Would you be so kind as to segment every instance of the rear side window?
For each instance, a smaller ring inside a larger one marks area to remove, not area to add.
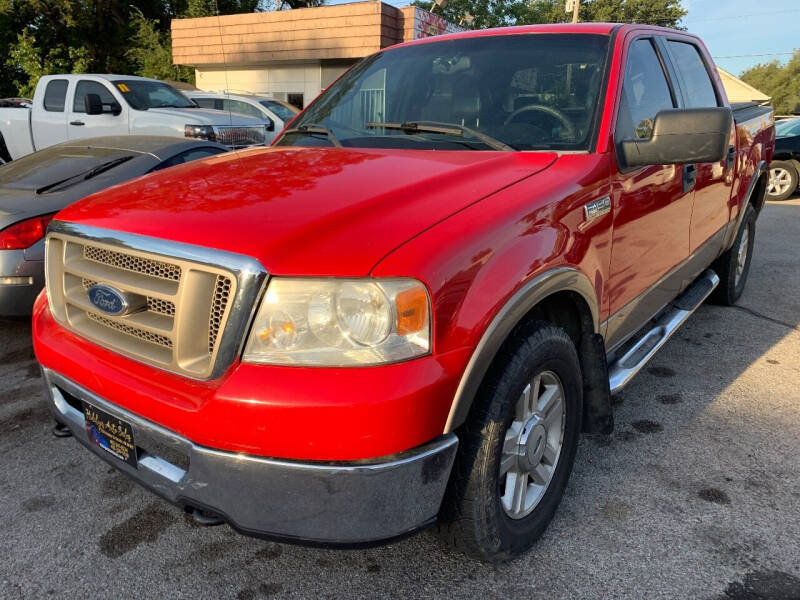
[[[56,79],[48,82],[45,89],[44,104],[44,110],[52,112],[63,112],[65,107],[65,102],[68,84],[68,80]]]
[[[627,139],[649,139],[652,135],[655,116],[662,110],[671,109],[675,107],[669,85],[661,63],[650,39],[641,39],[633,42],[629,49],[615,136],[617,144]]]
[[[717,107],[718,103],[713,84],[697,47],[689,43],[669,41],[668,45],[670,54],[681,76],[686,96],[686,108]]]
[[[101,102],[105,105],[110,105],[117,102],[111,93],[106,87],[99,83],[94,81],[81,80],[77,83],[73,104],[73,112],[80,113],[86,113],[84,95],[91,94],[96,94],[100,96]]]

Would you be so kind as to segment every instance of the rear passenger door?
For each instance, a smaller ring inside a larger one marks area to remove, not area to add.
[[[41,82],[45,87],[41,106],[34,104],[32,116],[32,131],[35,150],[40,150],[67,140],[67,117],[66,106],[69,83],[67,79],[51,79],[45,83]]]
[[[732,136],[728,154],[721,162],[696,164],[696,177],[691,224],[690,243],[690,250],[693,254],[707,245],[715,247],[703,249],[711,253],[722,244],[722,236],[729,219],[732,178],[735,161],[735,140]],[[724,98],[720,97],[711,75],[711,64],[695,41],[690,38],[667,37],[664,45],[678,77],[682,108],[698,108],[724,106]]]
[[[692,191],[684,189],[684,173],[681,165],[658,165],[630,168],[625,165],[618,150],[616,172],[612,174],[612,202],[614,217],[612,256],[608,283],[610,314],[606,336],[608,347],[612,348],[638,329],[678,293],[677,285],[668,275],[689,256],[689,236],[692,206]],[[647,139],[651,137],[655,118],[658,112],[678,107],[678,96],[658,42],[654,35],[634,38],[628,46],[613,142],[618,149],[625,139]]]

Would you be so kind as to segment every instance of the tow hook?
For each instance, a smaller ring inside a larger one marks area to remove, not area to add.
[[[52,429],[52,436],[59,438],[63,438],[72,437],[72,432],[64,423],[56,422]]]
[[[215,514],[197,508],[193,508],[190,513],[195,522],[204,526],[216,526],[224,524],[224,520]]]

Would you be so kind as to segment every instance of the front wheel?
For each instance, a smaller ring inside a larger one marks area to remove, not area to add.
[[[544,322],[534,322],[516,333],[505,344],[483,384],[467,421],[459,432],[460,448],[442,508],[440,532],[447,543],[472,556],[495,562],[509,559],[527,550],[545,531],[561,499],[571,471],[581,428],[582,386],[581,370],[575,346],[564,330]]]
[[[774,201],[779,201],[786,200],[797,190],[799,174],[794,164],[790,162],[782,161],[774,161],[770,164],[769,171],[769,178],[767,188],[767,199]]]

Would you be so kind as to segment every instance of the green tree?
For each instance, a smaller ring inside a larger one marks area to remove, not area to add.
[[[572,14],[565,11],[565,0],[451,0],[443,10],[434,9],[450,21],[458,23],[466,13],[475,17],[471,27],[476,29],[499,26],[565,22],[571,20]],[[677,28],[686,13],[679,0],[581,0],[580,21],[644,23]],[[420,0],[414,4],[423,8],[430,9],[433,3]]]
[[[133,32],[130,38],[130,49],[125,53],[135,66],[136,73],[141,76],[159,79],[194,82],[194,70],[187,66],[172,65],[171,38],[170,33],[159,31],[159,19],[147,19],[140,9],[134,7],[130,14],[131,25]]]
[[[786,64],[782,64],[778,61],[774,61],[764,64],[759,64],[745,71],[741,76],[742,80],[771,97],[776,114],[790,115],[800,103],[800,49],[796,49],[791,58]]]

